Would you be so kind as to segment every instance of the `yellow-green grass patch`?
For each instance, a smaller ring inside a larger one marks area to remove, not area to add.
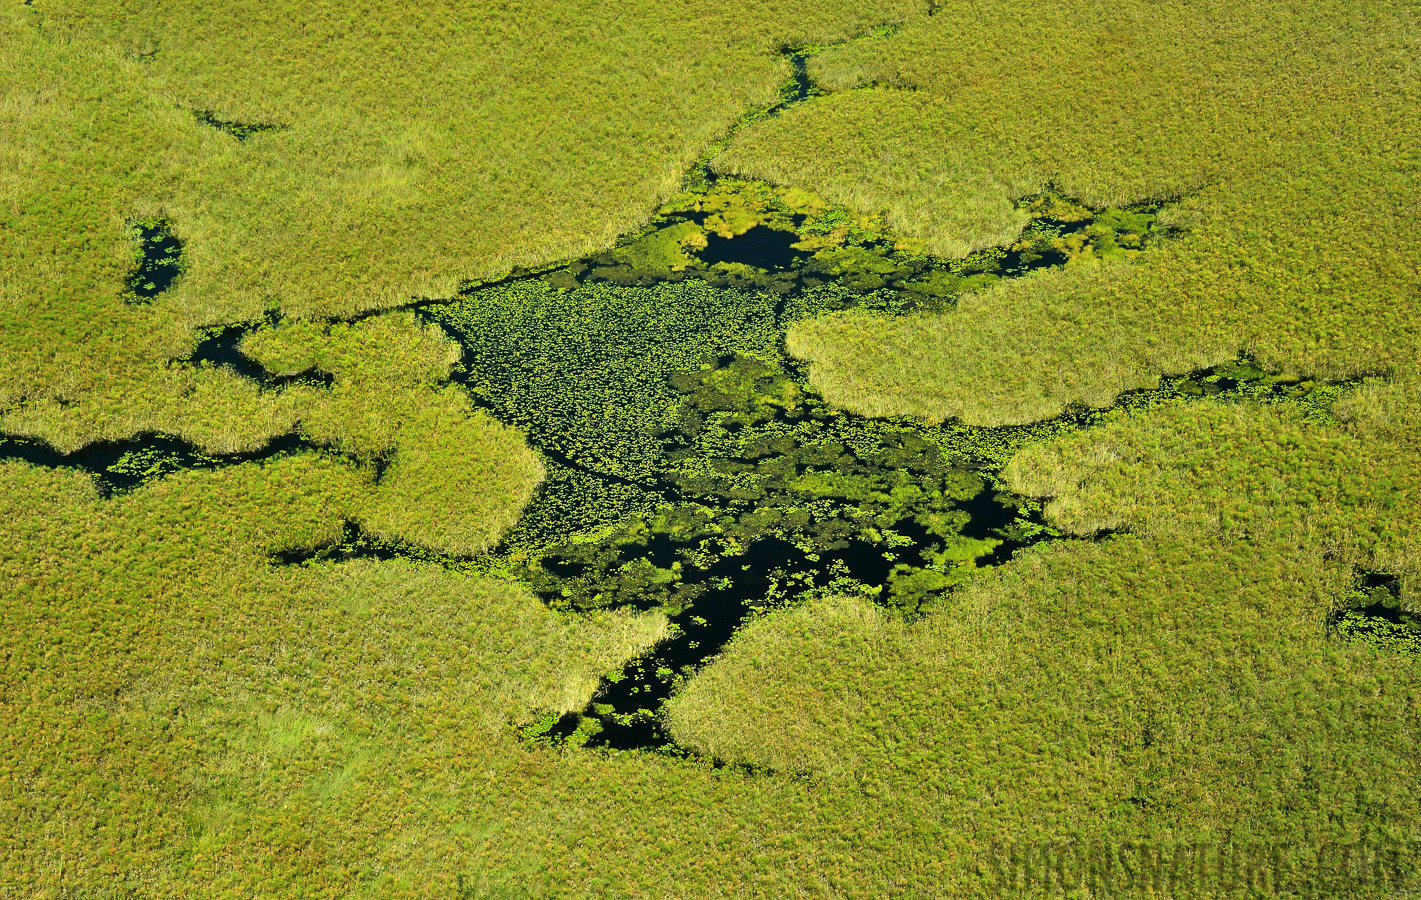
[[[539,4],[507,10],[459,0],[415,7],[402,3],[209,4],[159,10],[143,3],[42,0],[33,5],[7,4],[0,18],[0,209],[0,409],[52,400],[70,409],[67,440],[114,437],[128,423],[127,397],[146,395],[170,431],[195,416],[157,373],[191,350],[203,325],[259,320],[273,306],[290,315],[342,315],[453,294],[459,286],[601,249],[639,226],[707,147],[750,110],[773,103],[788,67],[775,53],[780,44],[839,41],[910,13],[902,2],[712,5],[694,14],[648,2],[621,8],[612,19],[597,5]],[[124,304],[125,283],[136,264],[136,222],[164,219],[183,245],[180,278],[148,305]],[[239,136],[210,122],[281,126]],[[235,398],[216,404],[250,416]]]
[[[910,322],[858,316],[799,325],[790,339],[831,401],[868,413],[899,412],[999,424],[1051,416],[1073,402],[1104,404],[1120,392],[1249,351],[1271,368],[1332,378],[1391,369],[1416,356],[1417,230],[1416,73],[1404,63],[1415,53],[1415,10],[1390,3],[1272,5],[1136,3],[1101,8],[1078,4],[972,2],[946,5],[890,35],[814,56],[810,74],[837,90],[744,130],[713,164],[718,170],[813,189],[830,201],[885,214],[890,226],[949,256],[1010,240],[1025,220],[1011,201],[1048,185],[1096,206],[1179,196],[1172,218],[1188,235],[1114,272],[1063,272],[994,288],[961,310]]]

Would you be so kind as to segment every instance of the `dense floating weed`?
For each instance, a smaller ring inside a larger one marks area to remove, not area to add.
[[[621,748],[662,746],[668,742],[656,723],[660,706],[676,686],[716,653],[746,617],[813,596],[855,594],[916,615],[950,588],[969,579],[977,565],[1007,557],[1033,530],[1011,501],[999,498],[976,471],[952,460],[911,426],[881,427],[880,423],[840,420],[771,365],[752,358],[734,357],[700,371],[673,377],[673,385],[685,395],[676,426],[666,435],[662,479],[675,486],[680,503],[660,505],[651,518],[626,521],[590,540],[561,541],[527,563],[515,563],[509,571],[529,583],[552,605],[584,609],[613,605],[656,605],[671,616],[672,637],[606,681],[582,717],[571,716],[547,734]]]

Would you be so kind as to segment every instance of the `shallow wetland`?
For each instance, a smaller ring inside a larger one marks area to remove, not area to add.
[[[547,479],[513,530],[493,553],[454,558],[370,537],[353,521],[333,544],[278,554],[275,565],[310,565],[360,557],[420,559],[527,583],[553,608],[574,612],[625,606],[665,611],[672,636],[606,679],[584,711],[546,717],[524,731],[529,740],[679,753],[661,726],[661,705],[751,617],[819,596],[860,596],[908,618],[919,616],[980,567],[1002,563],[1023,546],[1059,535],[1044,522],[1039,502],[1009,494],[996,481],[1002,465],[1022,445],[1135,408],[1212,396],[1252,401],[1303,403],[1321,417],[1342,388],[1273,377],[1245,360],[1126,395],[1110,410],[1081,409],[1033,426],[990,428],[861,417],[829,407],[809,386],[806,370],[784,350],[784,333],[794,321],[855,308],[906,315],[948,308],[962,293],[1055,266],[1122,264],[1177,234],[1158,220],[1163,203],[1094,210],[1051,191],[1018,202],[1027,224],[1016,242],[956,260],[939,259],[888,233],[879,219],[854,215],[807,192],[715,175],[702,164],[641,233],[604,252],[554,268],[468,288],[453,300],[419,303],[416,310],[463,347],[454,377],[490,415],[521,430],[546,461]],[[290,435],[255,453],[211,457],[167,436],[150,435],[61,455],[23,439],[5,439],[0,457],[89,470],[106,496],[180,469],[225,465],[322,448],[302,437]],[[226,367],[274,392],[295,383],[330,388],[333,375],[316,370],[276,376],[240,351],[245,336],[283,324],[274,314],[261,322],[212,328],[184,364]],[[140,258],[130,282],[131,302],[149,302],[180,277],[182,246],[164,219],[137,223]],[[1340,622],[1349,635],[1412,630],[1411,621],[1359,600]],[[803,52],[785,51],[794,75],[778,104],[750,118],[770,116],[813,95]],[[274,126],[246,126],[198,117],[241,140]]]
[[[1048,267],[1125,261],[1173,234],[1158,224],[1158,205],[1096,211],[1050,193],[1021,201],[1030,221],[1018,242],[959,260],[937,260],[885,235],[879,223],[834,208],[811,195],[702,173],[687,191],[668,202],[648,230],[608,251],[549,271],[468,289],[455,300],[421,304],[418,312],[463,347],[455,377],[484,410],[522,431],[547,462],[547,480],[510,534],[491,554],[454,558],[369,537],[353,522],[334,544],[279,554],[274,564],[315,564],[359,557],[423,559],[528,583],[551,607],[573,612],[624,606],[665,611],[672,636],[605,679],[586,710],[542,719],[524,731],[529,740],[680,753],[662,729],[661,705],[752,616],[821,596],[861,596],[907,618],[917,617],[982,566],[998,565],[1027,544],[1058,536],[1043,520],[1039,503],[1004,492],[995,480],[1003,462],[1022,445],[1139,406],[1211,396],[1312,404],[1322,416],[1336,388],[1273,378],[1244,360],[1127,396],[1110,411],[1080,409],[1053,421],[1007,429],[861,417],[831,408],[808,386],[807,372],[783,350],[785,330],[798,319],[859,307],[906,315],[950,306],[961,293]],[[32,443],[8,441],[0,452],[47,465],[81,466],[94,474],[105,493],[130,489],[178,468],[227,464],[320,448],[293,435],[253,454],[209,458],[170,438],[152,436],[60,456]],[[240,351],[244,336],[282,325],[276,318],[211,330],[186,363],[223,366],[274,391],[296,382],[329,388],[332,375],[317,370],[276,377]],[[165,289],[180,269],[180,247],[160,222],[142,227],[143,260],[133,283]]]
[[[1421,293],[1414,10],[1403,4],[1137,0],[1121,4],[739,3],[253,3],[24,0],[0,17],[5,102],[0,104],[0,621],[0,896],[900,897],[1225,896],[1244,884],[1282,896],[1401,896],[1417,880],[1421,627]]]

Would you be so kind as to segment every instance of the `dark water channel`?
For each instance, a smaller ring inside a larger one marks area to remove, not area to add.
[[[241,340],[254,330],[264,327],[275,327],[280,320],[274,313],[257,322],[228,325],[209,329],[187,360],[193,365],[225,368],[237,375],[260,383],[264,388],[275,389],[299,383],[329,387],[335,382],[332,374],[314,369],[289,374],[275,375],[240,351]]]
[[[321,448],[295,435],[288,435],[278,438],[257,451],[229,454],[205,454],[187,441],[158,434],[145,434],[124,440],[93,443],[71,453],[61,453],[44,443],[23,438],[0,436],[0,460],[20,460],[40,467],[80,469],[93,477],[101,495],[106,498],[127,492],[154,480],[180,470],[217,468],[249,462],[260,462],[300,452],[315,451]]]
[[[219,119],[210,111],[195,111],[194,116],[200,124],[213,128],[234,138],[239,142],[244,142],[255,135],[267,131],[282,130],[285,126],[273,124],[255,123],[246,123]]]

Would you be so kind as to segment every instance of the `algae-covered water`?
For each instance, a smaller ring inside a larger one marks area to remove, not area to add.
[[[426,312],[466,346],[464,382],[496,415],[522,428],[549,459],[549,479],[523,519],[487,564],[531,585],[555,607],[578,610],[621,605],[662,608],[671,616],[674,637],[608,680],[583,717],[569,717],[549,732],[621,748],[665,743],[654,720],[658,708],[680,680],[719,649],[747,616],[820,593],[863,594],[911,615],[969,575],[974,568],[1043,531],[1040,525],[994,489],[946,432],[911,423],[870,420],[832,410],[804,386],[802,376],[778,350],[787,314],[777,295],[688,282],[644,288],[588,286],[562,296],[531,282],[492,290]]]

